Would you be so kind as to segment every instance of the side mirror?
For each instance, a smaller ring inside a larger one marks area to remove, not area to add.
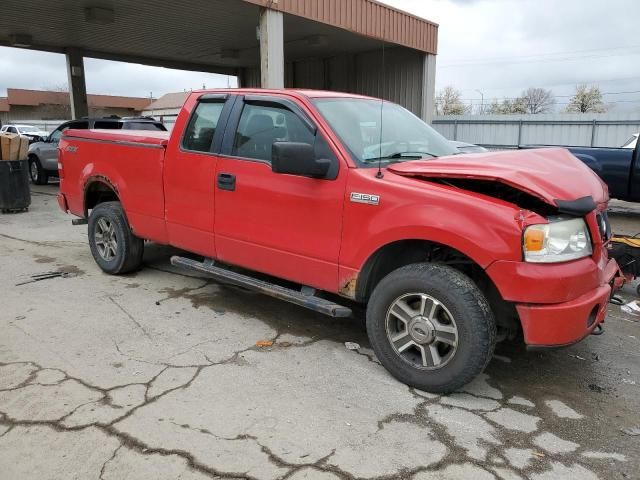
[[[274,142],[272,146],[272,171],[275,173],[288,174],[318,178],[323,178],[327,176],[331,165],[330,159],[317,159],[315,153],[313,146],[307,143],[293,142]]]

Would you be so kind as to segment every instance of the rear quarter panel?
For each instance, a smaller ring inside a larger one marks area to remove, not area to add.
[[[166,235],[164,217],[163,171],[165,147],[157,144],[118,143],[96,139],[74,138],[72,129],[60,140],[60,161],[63,167],[64,177],[61,181],[60,190],[66,197],[70,212],[81,217],[85,217],[85,193],[93,182],[101,182],[111,187],[117,194],[124,208],[131,226],[136,235],[149,240],[166,243]]]

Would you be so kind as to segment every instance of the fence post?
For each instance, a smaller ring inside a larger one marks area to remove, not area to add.
[[[590,147],[594,147],[595,139],[596,126],[597,122],[595,118],[594,118],[592,122],[592,127],[591,136]]]
[[[453,140],[456,141],[457,139],[458,123],[458,119],[454,120],[454,131]]]
[[[521,142],[522,134],[523,120],[521,119],[519,120],[518,129],[518,133],[517,146],[520,146]]]

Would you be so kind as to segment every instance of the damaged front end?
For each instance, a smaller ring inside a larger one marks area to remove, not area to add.
[[[610,296],[619,283],[618,267],[614,260],[608,258],[606,246],[612,234],[606,214],[608,195],[606,186],[594,173],[565,149],[543,149],[537,150],[494,152],[396,164],[389,167],[392,173],[483,197],[497,205],[509,205],[515,208],[515,220],[521,233],[521,258],[497,259],[486,267],[486,273],[498,290],[502,299],[515,307],[522,327],[525,343],[530,346],[558,346],[576,342],[595,330],[600,330]]]

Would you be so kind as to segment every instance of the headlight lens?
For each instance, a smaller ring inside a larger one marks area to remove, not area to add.
[[[526,228],[524,235],[523,248],[525,261],[529,262],[544,263],[562,262],[589,256],[592,252],[591,242],[587,226],[584,220],[580,218],[566,219],[552,219],[549,224],[532,225]]]

